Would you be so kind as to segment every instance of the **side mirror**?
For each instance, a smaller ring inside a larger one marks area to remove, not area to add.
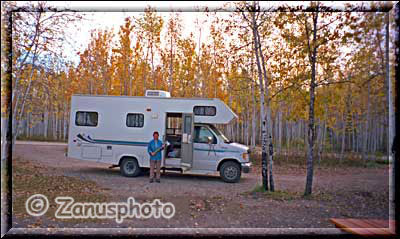
[[[210,135],[208,138],[207,136],[207,140],[208,144],[212,144],[213,139],[212,138]]]

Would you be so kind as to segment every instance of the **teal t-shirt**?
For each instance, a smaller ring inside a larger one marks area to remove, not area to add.
[[[161,152],[163,150],[161,150],[156,153],[157,154],[153,156],[149,153],[156,151],[158,148],[162,147],[162,141],[160,140],[155,141],[154,139],[150,141],[148,145],[148,152],[150,156],[150,160],[161,160],[162,157]]]

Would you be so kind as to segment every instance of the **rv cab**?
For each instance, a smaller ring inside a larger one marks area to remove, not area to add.
[[[167,124],[165,140],[168,144],[165,153],[165,162],[164,166],[166,169],[171,168],[180,168],[184,171],[193,168],[191,172],[203,173],[207,174],[211,171],[220,171],[222,164],[222,160],[231,161],[230,166],[222,176],[225,181],[234,181],[240,178],[241,171],[246,173],[250,171],[250,166],[248,154],[248,147],[234,143],[228,140],[219,129],[212,124],[200,123],[195,123],[192,129],[188,126],[185,129],[185,120],[189,120],[189,118],[181,117],[180,114],[167,114]],[[233,159],[238,158],[243,161],[239,166]],[[186,125],[189,125],[187,121]]]

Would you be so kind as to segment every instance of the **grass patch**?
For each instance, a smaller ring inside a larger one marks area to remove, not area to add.
[[[48,198],[50,206],[47,212],[44,216],[53,221],[60,221],[77,223],[78,222],[96,222],[100,219],[59,219],[55,218],[55,212],[59,206],[55,202],[55,198],[59,196],[69,196],[73,198],[75,202],[106,202],[108,198],[109,198],[105,188],[99,187],[95,182],[87,180],[80,180],[79,178],[54,175],[49,175],[49,171],[53,171],[51,168],[47,169],[41,167],[14,157],[13,162],[13,183],[12,187],[13,193],[13,214],[18,218],[32,217],[26,212],[25,204],[26,200],[31,196],[35,194],[43,194]]]
[[[261,185],[256,185],[250,193],[255,194],[261,194],[261,195],[274,200],[287,201],[288,201],[300,198],[300,194],[299,194],[296,192],[292,192],[279,190],[275,190],[274,192],[269,191],[265,191],[264,187]]]
[[[254,193],[264,192],[262,193],[267,192],[264,188],[263,186],[258,184],[258,185],[255,186],[251,192]]]
[[[370,161],[366,162],[365,167],[368,168],[384,168],[388,166],[389,162],[386,163],[385,160],[379,160],[381,161],[376,160]]]
[[[363,160],[356,158],[345,158],[341,160],[335,157],[324,156],[319,161],[318,157],[314,157],[314,165],[318,167],[326,167],[330,168],[335,167],[364,167],[365,162]],[[277,165],[283,165],[287,164],[296,165],[301,165],[305,166],[306,165],[307,157],[305,156],[294,156],[276,155],[274,158],[274,163]]]
[[[388,165],[392,163],[387,159],[378,159],[374,161],[378,164],[381,164]]]
[[[310,195],[305,196],[303,193],[297,192],[293,192],[280,190],[276,190],[273,192],[269,191],[265,191],[265,190],[262,185],[256,185],[251,191],[246,194],[249,195],[249,194],[256,195],[260,195],[267,198],[275,200],[283,201],[300,200],[302,199],[307,200],[327,201],[331,201],[333,200],[333,196],[331,194],[320,191],[318,191],[314,192]]]
[[[306,195],[302,194],[301,197],[302,199],[309,200],[326,201],[332,201],[333,199],[333,198],[332,194],[319,191],[315,191],[317,192],[314,192],[310,195]]]
[[[378,168],[382,168],[389,164],[389,160],[377,159],[376,160],[372,159],[368,159],[366,162],[360,158],[356,157],[345,157],[341,160],[333,156],[323,156],[319,161],[318,157],[314,157],[314,164],[315,168],[342,168],[355,167]],[[307,159],[305,155],[298,154],[296,155],[281,155],[275,154],[273,158],[274,165],[279,166],[284,166],[289,165],[305,167]],[[261,154],[251,154],[251,160],[254,165],[261,165]]]
[[[48,138],[41,136],[32,136],[28,137],[24,135],[19,135],[18,137],[17,135],[17,140],[28,141],[38,141],[55,142],[61,142],[65,143],[67,142],[67,138],[66,140],[60,139],[55,139],[51,137],[46,137]]]

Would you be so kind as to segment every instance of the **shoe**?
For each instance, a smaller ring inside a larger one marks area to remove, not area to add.
[[[154,182],[154,179],[152,177],[149,182],[152,183]]]
[[[156,182],[159,183],[160,183],[160,179],[156,179]]]

